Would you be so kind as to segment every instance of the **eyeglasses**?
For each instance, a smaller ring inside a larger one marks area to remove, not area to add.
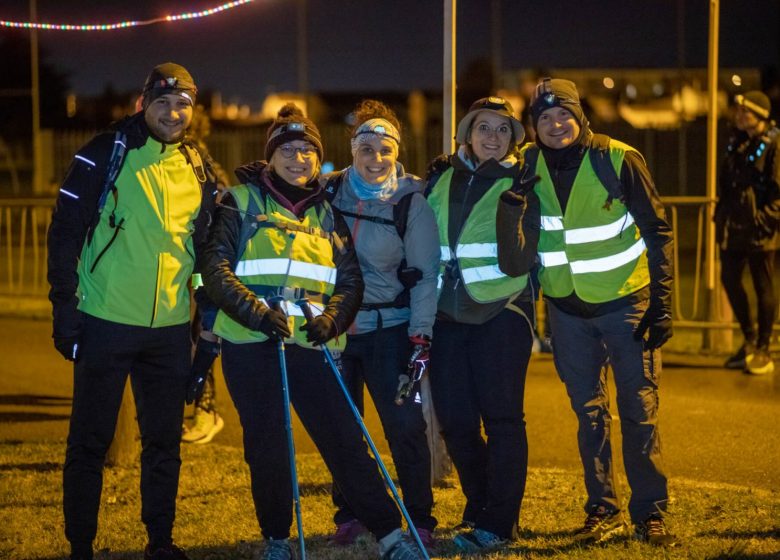
[[[492,128],[486,124],[482,123],[477,126],[474,130],[479,136],[487,138],[495,134],[498,137],[509,138],[512,134],[512,130],[510,126],[504,124],[499,126],[495,128]]]
[[[306,145],[298,147],[288,144],[284,144],[277,149],[285,159],[294,159],[299,152],[304,159],[311,159],[315,157],[317,153],[316,148],[311,145]]]

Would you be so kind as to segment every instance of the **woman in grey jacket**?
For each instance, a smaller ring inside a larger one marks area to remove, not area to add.
[[[354,322],[347,331],[347,345],[342,357],[344,379],[362,413],[364,383],[368,388],[382,423],[402,488],[406,506],[425,546],[431,548],[436,520],[431,514],[433,503],[430,476],[430,458],[417,380],[427,366],[436,306],[436,281],[440,252],[437,228],[433,212],[422,194],[424,184],[420,178],[406,173],[397,159],[400,141],[400,124],[391,109],[376,100],[365,100],[357,106],[351,137],[353,163],[350,167],[325,177],[325,189],[346,220],[353,238],[365,284],[363,303]],[[338,528],[330,541],[338,545],[351,544],[365,530],[334,485],[334,501],[339,509],[333,518]]]

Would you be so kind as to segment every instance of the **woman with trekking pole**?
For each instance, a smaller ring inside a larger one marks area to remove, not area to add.
[[[398,160],[401,141],[400,124],[394,112],[380,101],[369,99],[361,101],[353,112],[350,139],[353,163],[345,169],[322,178],[327,196],[344,217],[352,236],[365,284],[364,298],[356,318],[347,331],[347,346],[342,356],[344,380],[362,414],[365,383],[375,405],[388,442],[409,513],[426,549],[434,548],[433,531],[438,521],[432,516],[431,461],[419,390],[419,378],[426,371],[436,308],[436,279],[439,261],[439,244],[435,218],[422,193],[424,185],[421,179],[406,172]],[[367,529],[334,484],[333,499],[338,509],[334,517],[337,528],[329,541],[340,546],[352,544]]]
[[[417,560],[424,558],[411,538],[400,530],[400,515],[384,486],[375,462],[369,457],[362,433],[319,345],[326,345],[334,353],[343,349],[346,328],[352,323],[362,299],[363,283],[357,258],[345,221],[330,206],[318,181],[323,152],[319,130],[293,103],[283,107],[268,130],[265,160],[245,165],[235,172],[243,183],[229,190],[217,212],[206,254],[204,283],[209,295],[220,309],[213,330],[222,340],[222,363],[227,386],[239,415],[244,434],[245,457],[250,469],[252,493],[261,532],[266,541],[263,560],[290,560],[294,554],[289,539],[294,503],[298,496],[291,431],[286,409],[291,401],[302,423],[316,445],[347,502],[377,539],[382,560]],[[307,299],[312,316],[307,320],[298,301]],[[296,503],[300,544],[303,540],[300,504]]]
[[[539,214],[538,198],[523,194],[534,181],[517,160],[515,149],[524,139],[524,130],[507,101],[497,96],[476,100],[458,125],[456,139],[460,147],[455,154],[439,156],[429,167],[427,194],[437,220],[441,249],[438,310],[432,338],[430,379],[433,402],[447,448],[458,473],[466,503],[455,545],[464,552],[471,553],[502,547],[516,536],[519,513],[525,487],[528,453],[523,407],[525,379],[533,338],[533,298],[527,275],[512,279],[497,268],[496,217],[499,199],[515,192],[518,204],[528,205],[525,212]],[[517,266],[530,269],[535,259],[536,240],[528,238]]]

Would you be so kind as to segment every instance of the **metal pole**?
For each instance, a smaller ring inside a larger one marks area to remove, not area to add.
[[[502,46],[502,33],[501,0],[492,0],[491,5],[491,58],[493,74],[493,82],[490,89],[494,91],[503,86],[502,73],[502,56],[501,52]]]
[[[710,0],[709,22],[708,59],[708,103],[706,169],[706,194],[709,202],[707,207],[705,256],[706,274],[706,285],[709,320],[721,320],[720,307],[716,292],[716,278],[715,225],[713,221],[714,203],[716,196],[716,180],[718,108],[717,104],[718,88],[719,53],[719,0]],[[710,349],[719,348],[724,345],[726,341],[714,341],[715,331],[706,331],[703,341],[704,348]]]
[[[32,182],[33,194],[40,194],[43,186],[42,169],[42,153],[40,129],[40,106],[39,83],[39,59],[37,29],[30,29],[31,49],[31,88],[32,110],[32,134],[33,168]],[[36,0],[30,0],[30,22],[37,22],[37,11]]]
[[[297,5],[298,34],[297,35],[297,53],[298,57],[297,64],[297,75],[298,87],[303,98],[307,115],[310,115],[310,107],[308,107],[308,77],[307,36],[307,0],[298,0]]]
[[[456,89],[456,18],[457,0],[444,0],[444,37],[443,60],[443,141],[442,149],[445,154],[453,153],[455,149],[454,137],[455,133]]]

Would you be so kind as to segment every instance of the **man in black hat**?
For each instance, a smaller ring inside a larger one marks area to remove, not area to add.
[[[780,141],[780,132],[770,118],[771,106],[769,98],[760,91],[750,91],[735,97],[734,131],[730,138],[720,172],[718,200],[714,216],[721,260],[721,280],[744,337],[744,342],[737,352],[726,361],[725,368],[743,369],[747,373],[758,375],[774,372],[774,363],[769,352],[769,344],[777,309],[773,283],[775,254],[780,244],[780,163],[777,158]],[[758,299],[758,327],[756,331],[742,277],[746,264],[749,268]]]
[[[665,527],[664,516],[668,501],[667,479],[662,468],[657,412],[661,346],[671,337],[672,233],[653,181],[641,155],[631,146],[591,131],[574,82],[547,78],[538,84],[530,106],[537,142],[524,147],[525,163],[539,179],[533,189],[541,205],[538,278],[548,305],[555,363],[579,422],[578,443],[585,476],[587,519],[574,535],[578,542],[597,542],[623,531],[625,523],[616,490],[610,437],[611,417],[606,381],[607,365],[613,371],[622,429],[624,462],[631,493],[628,508],[637,538],[655,545],[670,546],[677,542]],[[516,238],[522,213],[522,192],[513,201],[511,191],[502,196],[497,218],[499,265],[504,272],[515,276],[521,245]]]
[[[48,275],[53,313],[53,344],[66,360],[74,362],[74,391],[63,478],[63,499],[66,536],[71,546],[71,560],[92,559],[92,543],[96,535],[105,456],[113,437],[124,386],[129,372],[136,405],[142,442],[141,473],[142,518],[150,541],[144,552],[144,560],[186,560],[185,554],[171,542],[180,464],[180,442],[184,402],[190,371],[190,281],[205,243],[215,187],[207,178],[206,168],[197,150],[183,141],[191,120],[197,88],[188,71],[177,64],[167,63],[154,67],[144,86],[141,111],[113,125],[110,131],[99,134],[78,151],[61,187],[48,236]]]

